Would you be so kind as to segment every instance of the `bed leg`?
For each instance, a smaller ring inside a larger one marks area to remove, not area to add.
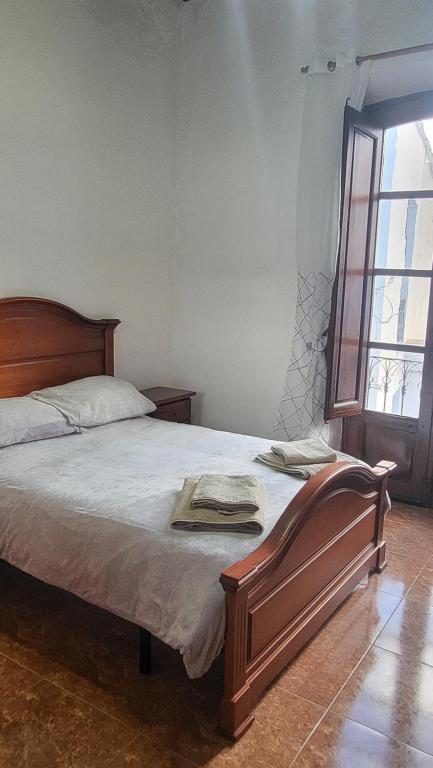
[[[145,675],[150,674],[151,670],[151,635],[148,631],[143,628],[139,628],[139,669],[141,674]]]
[[[248,626],[247,593],[241,590],[232,592],[230,581],[221,577],[220,581],[226,591],[226,617],[225,674],[224,693],[220,710],[219,731],[232,741],[237,741],[253,723],[254,719],[252,711],[251,691],[246,677],[248,650]]]
[[[384,541],[379,547],[376,566],[375,571],[381,574],[387,566],[386,551],[386,545]]]
[[[383,538],[383,532],[385,517],[391,506],[389,495],[387,490],[389,473],[397,466],[392,462],[382,461],[376,467],[386,470],[386,474],[382,477],[379,494],[376,528],[376,535],[377,557],[375,571],[380,573],[387,567],[386,552],[386,544]]]
[[[229,699],[225,694],[222,700],[218,730],[224,736],[234,742],[240,739],[253,723],[255,719],[252,710],[250,691],[249,685],[244,687]]]

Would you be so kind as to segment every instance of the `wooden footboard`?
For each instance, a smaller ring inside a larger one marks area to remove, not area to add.
[[[363,576],[374,570],[382,570],[386,565],[383,523],[387,505],[386,487],[388,476],[395,467],[394,463],[382,461],[373,469],[357,464],[336,463],[310,479],[289,505],[270,534],[257,550],[221,573],[220,581],[226,593],[227,621],[225,655],[225,687],[221,710],[220,728],[225,735],[233,739],[239,739],[254,720],[253,709],[263,691],[327,619]]]

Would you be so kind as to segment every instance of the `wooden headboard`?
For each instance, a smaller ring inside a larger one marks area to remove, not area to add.
[[[114,330],[120,321],[115,319],[93,320],[85,317],[65,305],[45,299],[26,297],[0,298],[0,397],[24,396],[34,389],[61,384],[88,376],[101,374],[114,375]]]

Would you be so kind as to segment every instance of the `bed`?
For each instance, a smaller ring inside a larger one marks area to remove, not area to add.
[[[251,473],[253,458],[259,451],[268,450],[272,441],[143,417],[92,428],[84,433],[13,446],[0,451],[0,557],[24,571],[126,618],[180,651],[190,678],[204,674],[224,646],[225,681],[219,728],[230,738],[238,740],[254,720],[254,707],[263,691],[365,575],[386,565],[383,523],[387,505],[386,480],[395,465],[384,461],[372,469],[356,464],[338,461],[305,483],[259,465],[252,466],[265,485],[268,499],[266,528],[262,535],[232,534],[194,534],[169,528],[170,514],[185,476],[202,472]],[[42,299],[20,297],[0,300],[0,397],[21,396],[35,389],[100,374],[113,375],[115,320],[91,320],[58,303]]]

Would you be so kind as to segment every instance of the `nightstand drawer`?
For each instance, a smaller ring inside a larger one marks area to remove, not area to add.
[[[181,401],[158,406],[157,410],[150,414],[149,415],[155,418],[169,421],[185,423],[191,423],[191,399]]]

